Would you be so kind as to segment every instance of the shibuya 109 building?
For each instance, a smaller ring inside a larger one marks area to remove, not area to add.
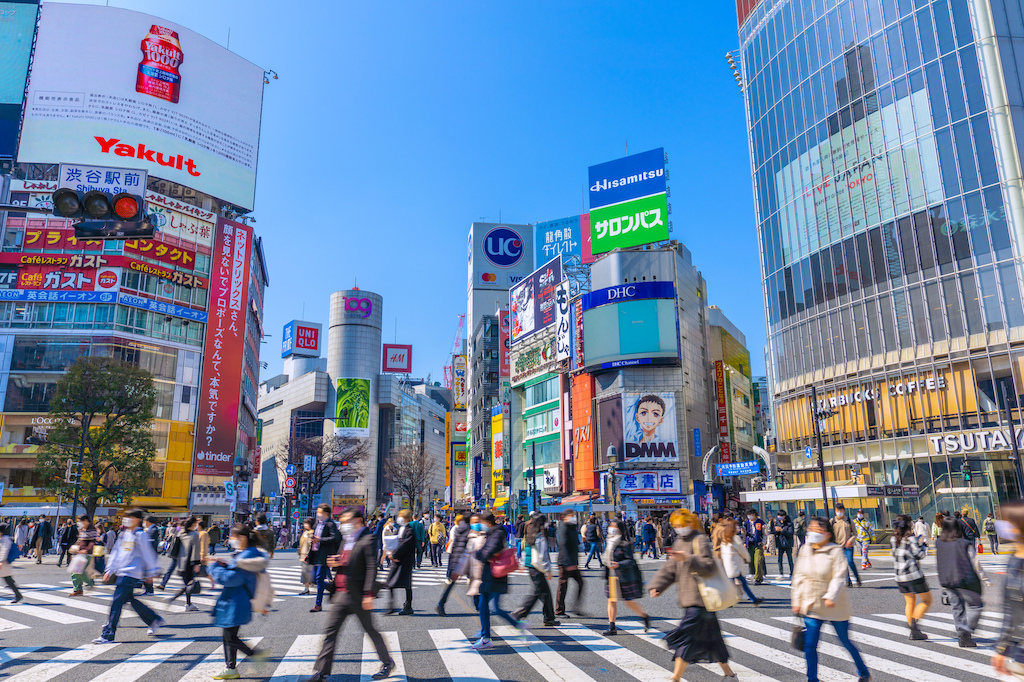
[[[931,517],[937,511],[969,510],[981,516],[1022,494],[1011,440],[1021,440],[1021,400],[1024,395],[1024,310],[1021,302],[1024,201],[1019,143],[1024,137],[1024,94],[1018,57],[1011,46],[1024,38],[1024,10],[1016,0],[738,0],[739,44],[737,60],[746,111],[768,332],[766,360],[771,381],[775,444],[785,479],[745,495],[746,502],[824,512],[815,427],[818,420],[830,504],[840,500],[849,508],[863,508],[877,527],[888,527],[896,514]]]

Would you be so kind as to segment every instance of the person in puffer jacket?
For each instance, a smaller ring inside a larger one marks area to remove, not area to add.
[[[211,556],[207,558],[208,572],[215,582],[224,586],[213,609],[214,624],[222,629],[226,669],[212,679],[238,679],[241,675],[236,671],[237,651],[241,651],[247,656],[264,661],[268,655],[267,650],[253,650],[238,637],[239,628],[252,620],[253,613],[250,601],[255,594],[257,585],[257,574],[265,570],[269,563],[268,556],[258,548],[260,541],[256,531],[243,524],[236,524],[231,531],[229,542],[236,554],[228,561]]]

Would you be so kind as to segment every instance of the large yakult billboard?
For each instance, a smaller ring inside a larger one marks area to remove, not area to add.
[[[18,155],[18,162],[60,163],[65,162],[144,169],[152,176],[181,184],[247,209],[253,208],[262,100],[264,70],[234,54],[214,42],[186,28],[143,13],[112,7],[47,3],[42,8]]]

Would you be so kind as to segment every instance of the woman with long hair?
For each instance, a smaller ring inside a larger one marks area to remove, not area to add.
[[[495,576],[491,570],[490,563],[500,552],[507,548],[505,529],[497,524],[494,514],[489,511],[484,511],[479,516],[481,527],[485,537],[483,545],[476,553],[476,558],[481,564],[481,574],[480,593],[478,601],[481,630],[479,639],[471,645],[474,650],[492,649],[490,619],[492,612],[505,620],[520,631],[523,627],[508,613],[500,608],[500,597],[508,592],[508,576]]]
[[[186,600],[185,611],[198,611],[197,607],[191,603],[191,597],[196,585],[196,579],[202,558],[200,540],[197,530],[199,519],[195,516],[190,516],[184,523],[179,537],[181,544],[178,559],[178,569],[184,586],[167,600],[168,604],[172,602],[184,593]]]
[[[313,575],[312,566],[306,563],[306,559],[310,552],[314,533],[315,521],[313,518],[306,518],[303,523],[303,531],[299,540],[298,554],[301,570],[301,577],[304,588],[300,595],[310,595],[310,589],[314,582]]]
[[[512,612],[513,617],[519,621],[525,620],[538,600],[542,601],[544,626],[549,627],[560,625],[555,616],[552,595],[548,582],[552,576],[550,556],[548,551],[546,535],[548,520],[545,514],[537,514],[527,523],[524,540],[526,545],[530,550],[529,554],[530,560],[528,566],[533,589],[518,609]]]
[[[821,630],[826,621],[833,625],[840,642],[850,654],[856,667],[860,682],[869,682],[870,674],[859,652],[850,639],[849,625],[852,609],[847,584],[849,577],[849,569],[843,548],[835,543],[833,532],[828,519],[816,517],[809,522],[806,542],[800,549],[791,585],[792,610],[795,615],[802,616],[805,630],[804,637],[804,651],[807,668],[807,678],[809,682],[818,682],[818,656],[817,651]]]
[[[910,628],[910,640],[927,640],[927,635],[920,630],[918,624],[932,604],[932,597],[919,562],[927,555],[927,546],[922,544],[914,529],[913,519],[908,515],[904,514],[896,517],[893,523],[893,535],[891,539],[892,553],[894,560],[895,580],[905,600],[905,615]]]
[[[95,584],[92,574],[94,559],[93,553],[98,537],[98,533],[89,516],[83,513],[78,520],[79,533],[77,542],[78,554],[86,556],[86,561],[80,572],[71,574],[73,589],[69,596],[83,596],[85,584],[92,588]]]
[[[416,556],[415,546],[416,542],[414,530],[409,525],[412,520],[412,512],[408,509],[402,509],[398,514],[398,525],[397,544],[391,555],[392,564],[385,583],[389,590],[389,609],[387,614],[412,615],[412,574]],[[394,597],[395,591],[402,587],[405,591],[405,601],[401,611],[397,611],[394,607]]]
[[[958,643],[961,648],[973,648],[977,646],[972,637],[980,619],[982,611],[982,591],[983,571],[977,561],[977,551],[974,542],[963,537],[963,524],[954,517],[944,517],[942,527],[942,531],[936,544],[936,561],[940,584],[945,590],[950,600],[955,626],[958,636]]]
[[[620,600],[643,620],[646,632],[650,627],[650,618],[640,605],[633,601],[642,597],[642,577],[630,542],[623,536],[620,521],[611,521],[608,528],[606,548],[604,558],[607,579],[606,590],[608,601],[607,610],[609,623],[608,628],[603,634],[607,636],[617,635],[616,621],[617,605]]]
[[[729,654],[715,613],[707,611],[698,586],[696,575],[708,576],[714,573],[716,566],[711,543],[703,533],[703,527],[698,517],[688,510],[681,509],[672,513],[670,520],[677,538],[667,560],[648,586],[651,597],[657,598],[666,588],[676,584],[679,605],[684,611],[679,625],[665,636],[665,642],[673,652],[674,670],[671,678],[672,682],[679,682],[689,664],[704,661],[719,663],[724,675],[723,682],[739,682],[728,662]]]
[[[741,586],[753,605],[760,605],[765,600],[754,595],[744,575],[746,567],[749,563],[749,554],[737,533],[737,523],[735,519],[726,517],[722,519],[717,525],[712,536],[714,553],[722,560],[727,576]]]

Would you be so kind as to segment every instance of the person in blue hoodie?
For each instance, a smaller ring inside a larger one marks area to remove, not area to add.
[[[166,624],[153,610],[135,596],[134,589],[143,583],[152,584],[153,578],[159,576],[161,572],[156,552],[145,532],[141,527],[143,512],[138,509],[131,509],[124,514],[123,522],[125,527],[107,549],[110,553],[104,574],[104,583],[116,578],[116,586],[111,604],[108,622],[104,627],[101,636],[93,640],[96,645],[113,643],[121,612],[125,604],[130,604],[147,625],[150,637],[156,635],[159,628]]]
[[[213,612],[215,625],[222,628],[226,670],[212,678],[218,680],[238,679],[241,675],[236,671],[237,652],[241,651],[247,656],[260,660],[267,657],[266,650],[254,650],[239,638],[238,633],[241,626],[250,622],[253,616],[251,600],[255,594],[257,585],[257,574],[265,570],[269,562],[267,555],[258,548],[259,542],[256,531],[243,524],[236,524],[230,531],[229,544],[236,553],[229,561],[211,556],[207,557],[208,574],[217,583],[221,584],[223,588],[215,604]]]

